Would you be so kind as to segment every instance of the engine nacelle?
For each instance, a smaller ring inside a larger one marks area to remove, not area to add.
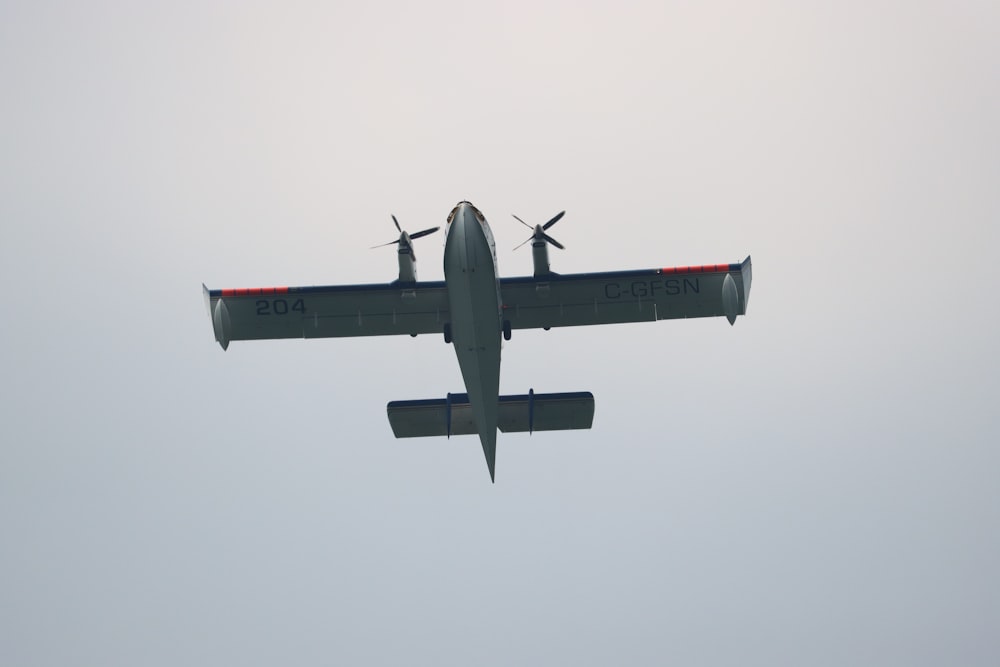
[[[545,232],[565,216],[565,211],[561,211],[543,225],[539,224],[534,226],[532,236],[527,240],[518,246],[515,250],[530,241],[532,245],[532,252],[535,277],[545,276],[551,274],[548,258],[548,245],[552,245],[560,249],[566,249],[563,245]],[[526,227],[533,227],[515,215],[513,217]]]
[[[441,227],[434,227],[410,234],[403,230],[393,214],[392,220],[400,234],[398,240],[389,242],[376,247],[396,245],[398,258],[399,270],[398,282],[405,283],[416,283],[416,258],[413,249],[412,241],[436,232]]]
[[[398,280],[401,282],[416,282],[416,260],[411,247],[400,244],[398,255],[399,275]]]
[[[534,276],[536,277],[548,275],[551,271],[548,256],[548,244],[544,239],[537,239],[532,242],[532,251],[534,270]]]

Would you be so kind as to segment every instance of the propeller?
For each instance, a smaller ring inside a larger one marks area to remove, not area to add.
[[[513,217],[528,228],[533,229],[533,235],[513,249],[516,250],[527,243],[533,241],[539,241],[543,240],[560,249],[566,249],[563,245],[544,232],[554,225],[565,215],[565,211],[561,211],[547,222],[543,225],[537,225],[533,226],[523,221],[523,220],[514,214]]]
[[[441,227],[434,227],[410,234],[403,230],[393,214],[392,219],[400,235],[397,240],[371,247],[371,249],[393,245],[397,245],[399,249],[407,249],[415,261],[416,260],[411,241],[428,235],[438,231]]]

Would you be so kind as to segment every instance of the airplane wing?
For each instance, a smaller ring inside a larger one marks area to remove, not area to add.
[[[750,256],[741,263],[721,264],[600,273],[592,273],[510,278],[500,280],[504,314],[512,329],[541,328],[649,321],[678,318],[726,316],[732,325],[738,315],[746,314],[752,274]]]
[[[233,340],[362,336],[441,333],[448,316],[448,300],[445,282],[434,282],[302,287],[286,287],[210,290],[203,285],[204,296],[213,324],[215,337],[224,350]]]

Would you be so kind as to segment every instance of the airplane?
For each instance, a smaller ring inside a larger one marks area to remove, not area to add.
[[[477,434],[494,484],[497,432],[590,429],[593,421],[595,399],[589,391],[501,396],[499,390],[502,339],[510,341],[513,330],[650,321],[681,318],[725,316],[731,325],[746,312],[752,276],[750,256],[741,262],[595,273],[557,274],[550,269],[547,246],[565,247],[546,233],[566,212],[534,227],[513,216],[532,231],[531,242],[534,272],[532,276],[500,278],[495,243],[488,221],[472,203],[460,201],[445,219],[444,281],[417,281],[413,241],[437,231],[437,227],[409,235],[392,216],[400,235],[397,244],[399,276],[391,283],[351,285],[210,290],[202,285],[216,340],[225,351],[233,340],[435,334],[454,347],[466,392],[449,394],[443,399],[389,401],[386,414],[396,438]]]

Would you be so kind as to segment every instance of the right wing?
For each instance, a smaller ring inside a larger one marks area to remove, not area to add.
[[[441,333],[448,318],[448,298],[445,282],[431,282],[305,287],[288,287],[210,290],[203,285],[204,296],[212,320],[215,337],[224,350],[233,340],[362,336]]]
[[[751,260],[749,256],[741,263],[721,264],[601,273],[555,274],[531,277],[505,278],[500,280],[505,320],[512,329],[541,328],[650,321],[665,319],[724,316],[733,324],[737,316],[746,313],[752,275]]]

